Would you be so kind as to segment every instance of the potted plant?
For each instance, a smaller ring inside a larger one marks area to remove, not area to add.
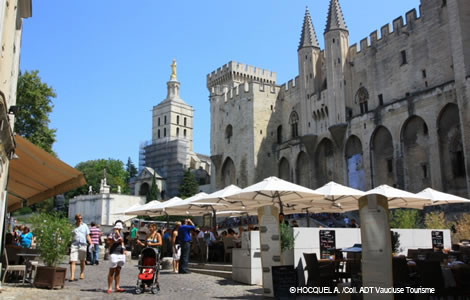
[[[33,232],[37,241],[40,255],[45,265],[46,266],[38,266],[34,282],[36,287],[45,287],[49,288],[62,287],[63,289],[66,275],[66,268],[58,267],[58,264],[62,262],[68,250],[69,245],[72,239],[72,233],[73,227],[66,218],[55,213],[41,213],[32,217],[31,221]]]
[[[392,254],[395,255],[400,252],[400,243],[399,238],[400,240],[400,234],[397,232],[391,231],[391,238]]]
[[[282,222],[280,224],[281,252],[281,261],[282,265],[294,265],[294,246],[295,238],[293,232],[293,228],[286,224]]]

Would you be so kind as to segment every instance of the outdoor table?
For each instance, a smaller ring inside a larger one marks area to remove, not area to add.
[[[29,280],[32,284],[32,267],[33,263],[31,261],[40,256],[40,254],[36,253],[17,253],[17,256],[22,257],[23,257],[24,261],[23,264],[26,265],[27,269],[31,269],[29,270],[26,271],[29,273]]]

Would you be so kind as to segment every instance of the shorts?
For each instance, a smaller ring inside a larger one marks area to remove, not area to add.
[[[110,268],[122,267],[125,263],[126,257],[124,254],[111,254],[110,257]]]
[[[173,260],[179,260],[181,255],[181,247],[178,243],[177,246],[176,244],[174,249],[173,247]]]
[[[70,262],[75,262],[82,261],[86,260],[87,250],[87,245],[83,245],[79,246],[72,245],[71,247],[70,258]]]

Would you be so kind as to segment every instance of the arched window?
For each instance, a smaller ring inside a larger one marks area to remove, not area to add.
[[[157,134],[158,138],[160,138],[160,129],[158,129],[158,133]]]
[[[187,134],[186,135],[186,130],[185,128],[183,132],[184,136],[185,138]]]
[[[179,128],[176,128],[176,135],[179,136]]]
[[[228,124],[230,125],[227,125],[225,132],[225,138],[227,139],[227,143],[230,144],[230,141],[233,134],[233,130],[232,125]]]
[[[158,126],[160,126],[160,118],[158,118]]]
[[[177,116],[177,125],[179,125],[179,116]]]
[[[187,124],[187,119],[188,118],[184,117],[184,125],[186,128]]]
[[[167,116],[164,116],[164,124],[167,124]]]
[[[163,136],[166,137],[166,128],[164,128],[164,131]]]
[[[279,125],[277,129],[277,143],[280,144],[282,143],[282,138],[283,140],[282,133],[282,125]]]
[[[368,111],[368,104],[369,94],[366,88],[363,87],[359,88],[359,89],[356,94],[356,103],[359,103],[361,114],[367,113]]]
[[[294,111],[293,111],[290,116],[289,121],[290,126],[291,124],[291,132],[292,138],[298,137],[299,136],[298,127],[298,123],[299,119],[298,114]]]

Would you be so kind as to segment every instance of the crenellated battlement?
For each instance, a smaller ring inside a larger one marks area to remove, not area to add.
[[[284,93],[291,93],[297,90],[299,81],[299,76],[296,76],[295,79],[292,79],[280,86],[280,91],[282,91]]]
[[[229,84],[231,82],[239,82],[237,83],[255,81],[270,84],[276,84],[276,73],[271,71],[260,68],[253,66],[240,63],[233,61],[231,61],[214,71],[207,75],[207,85],[208,89],[217,85]]]
[[[257,98],[261,92],[261,94],[278,94],[280,87],[270,84],[254,82],[245,82],[230,88],[218,86],[213,88],[214,92],[213,95],[218,97],[211,98],[217,101],[226,102],[240,100],[248,99],[252,100],[255,93],[256,93]]]
[[[421,14],[418,18],[416,9],[412,9],[405,14],[406,25],[404,22],[403,15],[393,20],[391,24],[390,23],[386,24],[380,28],[380,38],[378,29],[370,33],[369,37],[366,37],[360,41],[359,45],[360,49],[359,50],[357,44],[354,44],[349,47],[349,53],[350,57],[354,57],[356,55],[363,54],[372,49],[376,51],[378,47],[380,47],[381,43],[388,42],[393,38],[402,34],[410,35],[410,30],[416,29],[422,19]],[[389,30],[393,27],[393,31]],[[420,7],[420,13],[421,11],[421,5]]]

